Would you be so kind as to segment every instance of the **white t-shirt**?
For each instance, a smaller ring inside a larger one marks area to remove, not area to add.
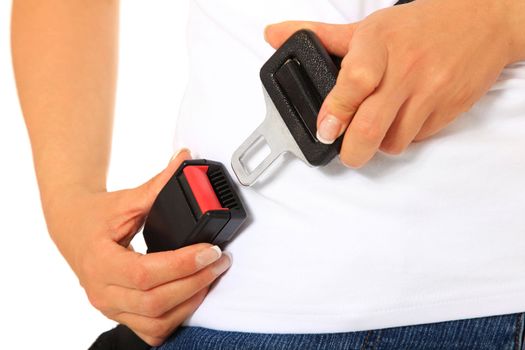
[[[336,159],[324,168],[310,168],[291,156],[285,156],[253,187],[240,189],[252,219],[228,248],[234,256],[233,266],[214,287],[200,307],[185,324],[223,330],[286,333],[316,333],[365,330],[525,311],[525,61],[506,68],[494,87],[471,110],[431,140],[411,145],[401,156],[378,155],[361,170],[347,169]],[[229,164],[232,153],[263,120],[265,108],[258,70],[274,51],[263,41],[263,30],[266,24],[292,19],[345,23],[358,20],[377,9],[392,5],[394,1],[346,0],[319,1],[291,0],[194,0],[191,5],[189,28],[190,80],[177,125],[176,147],[187,146],[198,156]]]

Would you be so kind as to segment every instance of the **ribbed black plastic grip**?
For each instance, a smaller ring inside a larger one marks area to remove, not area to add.
[[[239,209],[241,206],[237,196],[233,190],[231,185],[228,180],[225,176],[223,171],[219,171],[218,169],[210,169],[209,174],[209,179],[222,206],[229,209]]]

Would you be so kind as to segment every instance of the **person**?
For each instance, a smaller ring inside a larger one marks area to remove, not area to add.
[[[525,31],[525,2],[521,0],[419,0],[394,7],[391,0],[329,0],[191,1],[189,27],[190,79],[176,129],[175,146],[184,145],[204,157],[228,163],[233,151],[263,119],[264,105],[257,73],[263,63],[296,29],[307,28],[315,32],[329,52],[344,58],[337,82],[323,103],[317,124],[319,141],[329,143],[344,134],[340,157],[325,167],[313,169],[286,156],[254,186],[241,189],[253,220],[227,248],[236,259],[205,243],[173,251],[143,255],[126,248],[139,229],[158,192],[189,153],[182,149],[157,176],[135,188],[108,193],[106,188],[117,65],[118,1],[14,1],[12,22],[13,61],[20,100],[31,141],[42,204],[51,237],[79,279],[91,303],[106,316],[131,328],[147,344],[167,349],[520,349],[523,340],[525,301],[525,195]],[[269,47],[260,37],[263,30]]]

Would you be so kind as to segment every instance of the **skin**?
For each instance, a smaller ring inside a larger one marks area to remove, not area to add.
[[[142,185],[132,189],[110,192],[106,191],[106,178],[109,161],[117,67],[118,1],[50,0],[14,0],[12,16],[12,51],[17,87],[25,120],[31,141],[35,166],[45,217],[51,237],[77,276],[91,303],[106,316],[128,326],[150,345],[160,345],[181,322],[194,312],[206,295],[209,285],[231,265],[231,258],[207,244],[194,245],[174,251],[142,255],[129,248],[129,243],[142,224],[156,196],[183,160],[190,158],[188,150],[184,150],[176,156],[162,172]]]
[[[363,167],[379,150],[394,155],[402,153],[410,143],[426,139],[439,132],[466,111],[488,91],[506,65],[525,59],[525,2],[521,0],[418,0],[412,3],[388,8],[375,12],[360,22],[344,25],[339,25],[311,22],[286,22],[268,26],[264,37],[276,49],[292,34],[302,28],[314,30],[329,51],[344,58],[336,85],[326,99],[319,113],[317,124],[319,141],[330,143],[344,133],[340,158],[343,164],[355,168]]]
[[[107,192],[106,184],[110,150],[117,67],[118,1],[114,0],[14,0],[12,19],[12,53],[18,91],[25,120],[31,141],[35,167],[44,212],[51,237],[79,279],[93,305],[109,318],[127,325],[150,345],[158,345],[199,306],[212,282],[231,265],[231,258],[226,254],[220,255],[206,243],[174,251],[143,255],[130,250],[129,243],[142,224],[156,196],[181,162],[190,156],[184,149],[155,177],[136,188],[113,192]],[[487,91],[505,65],[525,58],[525,41],[522,25],[525,21],[525,2],[521,0],[418,0],[414,3],[378,11],[360,22],[346,25],[336,25],[308,22],[287,22],[267,27],[266,38],[276,48],[300,27],[315,30],[330,51],[344,57],[342,69],[335,87],[326,100],[319,115],[318,128],[328,119],[330,128],[321,135],[327,141],[345,133],[341,157],[344,164],[355,167],[363,166],[379,149],[394,154],[402,152],[412,141],[424,139],[436,133],[465,111]]]

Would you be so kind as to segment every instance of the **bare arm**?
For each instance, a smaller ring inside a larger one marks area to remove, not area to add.
[[[118,14],[118,0],[91,1],[71,0],[49,0],[44,2],[36,0],[15,0],[13,5],[12,22],[12,51],[17,85],[24,116],[31,140],[36,171],[43,200],[46,204],[65,190],[100,191],[105,189],[110,150],[117,66]]]
[[[200,305],[211,283],[230,266],[231,260],[216,247],[206,244],[199,244],[173,251],[143,255],[127,249],[129,242],[141,226],[156,196],[181,162],[189,157],[188,151],[180,152],[161,173],[137,188],[113,192],[106,192],[106,178],[110,151],[117,64],[118,0],[15,0],[13,5],[12,24],[12,50],[17,86],[24,116],[31,140],[35,166],[46,220],[50,234],[79,279],[93,305],[108,317],[128,326],[150,345],[160,345],[172,331]]]

